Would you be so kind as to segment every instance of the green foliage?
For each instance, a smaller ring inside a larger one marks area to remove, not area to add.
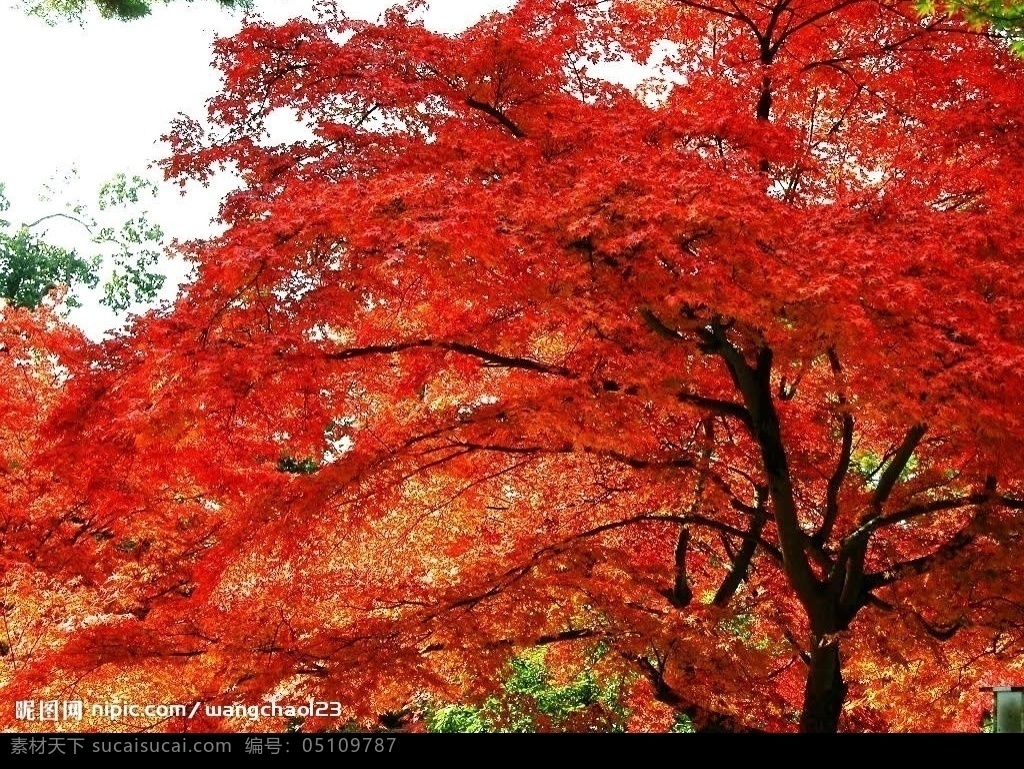
[[[134,302],[151,301],[164,283],[165,277],[154,270],[160,258],[164,235],[163,230],[143,213],[128,219],[119,228],[103,227],[94,238],[94,242],[114,244],[116,251],[113,258],[113,271],[104,286],[103,303],[116,310],[124,310]],[[120,209],[139,203],[145,193],[155,198],[158,190],[153,183],[136,176],[129,179],[123,174],[119,174],[101,187],[99,198],[99,210]]]
[[[941,14],[961,17],[977,29],[989,29],[996,35],[1005,39],[1010,48],[1019,56],[1024,56],[1024,2],[1009,0],[948,0],[941,2],[934,0],[917,0],[917,10],[919,14],[926,17]]]
[[[669,731],[672,733],[696,733],[697,731],[690,717],[683,713],[676,713],[673,725]]]
[[[52,23],[61,20],[81,21],[89,8],[95,8],[103,18],[117,19],[123,21],[128,21],[145,17],[151,13],[153,2],[169,3],[173,0],[23,0],[24,9],[27,14],[40,17]],[[247,9],[252,7],[252,0],[215,0],[218,4],[227,9]]]
[[[318,464],[314,459],[310,458],[297,459],[290,456],[285,456],[278,459],[277,468],[280,472],[307,475],[315,473],[319,468]]]
[[[996,721],[993,713],[986,711],[983,715],[981,726],[981,733],[996,733]]]
[[[720,620],[717,627],[726,636],[735,638],[746,647],[773,655],[784,654],[787,648],[786,644],[781,638],[773,637],[765,633],[763,629],[758,626],[756,613],[749,610],[741,610]]]
[[[427,719],[428,731],[436,733],[476,733],[496,731],[486,719],[482,709],[469,706],[455,705],[448,705],[440,708],[429,715]]]
[[[20,226],[11,232],[0,232],[0,297],[13,306],[32,309],[38,306],[52,290],[61,285],[69,286],[82,285],[92,288],[100,282],[97,273],[99,265],[95,260],[85,260],[77,256],[75,252],[45,243],[24,226]],[[76,307],[80,304],[73,294],[66,302],[69,307]],[[10,223],[0,220],[0,227],[7,228]]]
[[[554,683],[551,671],[545,662],[545,649],[533,649],[513,658],[509,664],[508,675],[499,694],[490,697],[479,707],[460,704],[451,704],[427,710],[425,720],[428,731],[440,733],[579,731],[623,732],[629,711],[620,703],[622,679],[602,680],[591,664],[565,684]]]
[[[139,213],[118,224],[101,226],[89,215],[85,206],[75,205],[64,211],[52,213],[31,223],[14,226],[7,220],[0,219],[0,298],[14,306],[30,309],[38,307],[52,291],[58,288],[67,288],[66,307],[77,307],[81,304],[76,288],[94,289],[102,283],[103,296],[100,303],[116,311],[124,311],[133,304],[152,301],[166,278],[155,270],[162,252],[164,233],[159,226],[150,221],[146,213]],[[140,177],[119,174],[101,187],[98,204],[99,212],[125,212],[145,199],[156,197],[156,185]],[[97,252],[84,258],[74,250],[51,243],[46,230],[38,231],[43,224],[58,221],[69,222],[84,229]],[[0,185],[0,212],[8,210],[9,204]]]
[[[870,489],[876,488],[885,467],[891,458],[868,449],[854,451],[851,457],[851,469],[860,476],[865,486]],[[920,462],[916,455],[912,455],[901,473],[898,480],[904,482],[913,478],[920,471]]]

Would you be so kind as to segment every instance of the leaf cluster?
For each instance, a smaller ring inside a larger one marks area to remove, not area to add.
[[[427,731],[439,733],[520,732],[555,731],[586,731],[617,732],[625,731],[629,710],[621,700],[623,679],[606,679],[591,665],[585,666],[565,683],[556,682],[553,672],[546,662],[544,648],[534,648],[518,655],[509,660],[507,677],[500,691],[489,697],[480,705],[450,704],[425,708],[425,720]]]
[[[934,0],[919,0],[918,11],[924,16],[933,16],[937,13],[944,13],[951,16],[960,16],[977,29],[990,29],[997,36],[1003,38],[1018,56],[1024,56],[1024,3],[1007,0],[948,0],[941,2]]]

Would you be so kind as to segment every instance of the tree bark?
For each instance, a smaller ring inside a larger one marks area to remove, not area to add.
[[[842,676],[840,651],[838,639],[829,635],[814,635],[812,639],[812,644],[809,659],[809,668],[805,691],[805,698],[800,720],[800,731],[804,733],[834,733],[838,731],[840,714],[846,696],[847,688]]]

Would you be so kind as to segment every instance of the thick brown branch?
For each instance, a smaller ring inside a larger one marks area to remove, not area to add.
[[[950,623],[941,626],[929,622],[923,618],[921,614],[915,611],[913,615],[924,629],[928,635],[941,641],[946,641],[954,637],[957,632],[968,624],[966,617],[959,617]]]
[[[626,658],[638,665],[642,672],[652,685],[654,698],[690,718],[696,729],[702,732],[730,732],[759,731],[740,725],[731,717],[698,706],[686,699],[667,682],[664,675],[664,663],[661,659],[654,662],[646,656],[630,656]]]
[[[326,358],[332,360],[345,360],[376,355],[390,355],[414,349],[435,349],[459,353],[481,359],[486,365],[494,367],[514,368],[563,377],[572,377],[571,372],[566,367],[552,365],[528,358],[507,356],[467,344],[426,339],[412,341],[351,348],[327,354]]]
[[[501,593],[507,588],[523,579],[548,558],[565,552],[576,542],[634,524],[661,522],[701,526],[733,535],[743,539],[753,538],[759,547],[778,561],[782,561],[782,553],[770,543],[749,533],[715,520],[696,515],[666,515],[642,514],[592,528],[537,550],[526,560],[508,569],[490,584],[479,591],[447,603],[426,615],[424,621],[433,620],[445,612],[462,608],[471,610],[478,604]]]
[[[722,607],[727,604],[746,577],[756,549],[757,541],[767,521],[767,514],[763,508],[763,495],[759,494],[759,503],[747,536],[733,560],[732,567],[716,593],[712,602],[716,606]]]
[[[830,478],[826,491],[825,508],[822,524],[813,538],[818,545],[823,545],[830,537],[838,515],[839,509],[838,499],[841,488],[847,474],[851,459],[853,442],[854,422],[852,415],[847,413],[842,416],[842,434],[840,452],[833,474]]]
[[[986,492],[981,492],[975,494],[949,499],[938,500],[911,506],[889,515],[872,518],[858,528],[844,540],[844,548],[848,548],[859,542],[865,541],[876,530],[933,513],[965,508],[986,503],[992,501],[1005,504],[1005,498],[993,495]]]
[[[693,0],[678,0],[678,4],[685,7],[695,8],[706,11],[712,14],[718,15],[736,20],[746,25],[757,37],[761,34],[755,22],[747,15],[740,10],[736,3],[732,3],[734,10],[730,11],[720,7]]]
[[[543,634],[534,638],[502,638],[482,644],[484,648],[494,648],[511,647],[527,645],[534,647],[545,646],[571,641],[594,638],[602,638],[607,636],[607,631],[590,628],[574,628],[555,633]],[[440,642],[423,647],[419,650],[419,654],[427,654],[452,649],[454,645]],[[464,650],[459,646],[460,651]]]
[[[507,570],[493,583],[481,591],[461,598],[445,605],[429,615],[431,619],[445,611],[460,608],[472,608],[482,601],[498,594],[527,575],[547,557],[563,553],[575,542],[594,537],[617,529],[642,523],[674,523],[684,525],[696,525],[727,533],[745,540],[752,538],[759,547],[778,561],[782,562],[782,553],[773,545],[757,536],[720,522],[697,515],[676,515],[643,514],[595,527],[567,538],[534,552],[526,561]]]
[[[865,590],[869,591],[895,582],[907,577],[920,575],[932,569],[936,566],[953,558],[971,544],[977,537],[973,530],[977,518],[972,518],[971,522],[957,533],[949,540],[932,552],[926,555],[895,564],[882,571],[865,575],[863,582]]]
[[[749,364],[743,354],[727,337],[726,328],[720,323],[713,323],[701,335],[705,350],[720,357],[725,363],[739,391],[751,419],[751,433],[759,446],[783,556],[784,568],[799,598],[813,617],[821,597],[821,585],[811,570],[806,551],[809,539],[800,528],[796,503],[779,420],[772,398],[771,383],[772,351],[762,344],[758,349],[756,365]]]
[[[868,510],[861,518],[861,526],[843,542],[840,557],[830,579],[830,585],[834,593],[838,591],[839,626],[845,627],[848,623],[864,605],[873,587],[864,570],[867,556],[868,543],[871,533],[879,527],[885,519],[881,511],[927,430],[927,425],[919,423],[909,429],[880,477]]]
[[[872,531],[933,513],[963,508],[983,504],[994,499],[991,495],[983,492],[958,498],[941,500],[910,506],[890,515],[882,516],[872,521]]]
[[[541,446],[520,446],[466,442],[448,442],[444,448],[458,448],[470,451],[482,451],[521,455],[544,454],[562,454],[581,453],[610,459],[636,469],[691,468],[696,466],[694,460],[688,456],[665,459],[643,459],[607,449],[600,449],[584,445],[568,444],[552,448]]]
[[[466,105],[472,108],[483,112],[495,120],[512,134],[516,139],[526,138],[526,133],[504,113],[492,105],[478,100],[469,96],[465,101]]]
[[[592,537],[610,531],[639,523],[654,522],[667,522],[699,526],[726,533],[740,538],[745,541],[751,539],[765,552],[781,563],[783,558],[782,553],[779,549],[759,536],[713,519],[698,515],[682,515],[643,514],[602,525],[576,535],[564,541],[569,542],[574,540]]]
[[[653,331],[664,338],[673,341],[684,341],[685,337],[678,331],[665,324],[654,312],[647,308],[642,308],[639,310],[643,319]]]
[[[848,6],[853,5],[859,2],[865,2],[865,0],[844,0],[809,16],[798,23],[793,25],[788,25],[775,43],[776,50],[791,37],[802,29],[814,24],[828,16],[836,13]]]
[[[908,465],[910,459],[927,430],[926,424],[916,424],[907,431],[893,458],[882,474],[880,478],[872,499],[873,517],[877,515],[882,505],[886,502],[899,478]]]
[[[826,489],[825,510],[822,523],[814,538],[815,544],[822,545],[830,538],[839,510],[838,499],[840,490],[848,472],[852,454],[854,423],[852,415],[847,411],[842,414],[841,442],[840,451],[836,466]],[[848,399],[842,376],[842,367],[837,353],[834,348],[829,348],[828,353],[829,363],[838,385],[838,398],[840,407],[845,409],[848,405]]]
[[[714,414],[734,418],[750,427],[750,415],[746,408],[740,404],[729,401],[705,397],[690,393],[682,390],[676,395],[680,401],[693,404]]]
[[[690,537],[689,531],[684,525],[679,532],[674,555],[675,573],[673,587],[670,597],[671,602],[678,608],[684,608],[692,601],[693,593],[689,585],[686,562],[687,549]]]

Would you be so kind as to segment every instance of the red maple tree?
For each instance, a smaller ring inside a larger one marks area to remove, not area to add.
[[[171,311],[147,317],[70,382],[36,461],[52,475],[51,525],[32,553],[81,578],[78,599],[96,608],[55,646],[8,671],[5,697],[73,687],[90,699],[143,688],[169,701],[229,702],[308,696],[339,704],[303,728],[372,721],[430,696],[447,702],[487,693],[513,650],[539,645],[561,649],[567,668],[595,646],[634,682],[627,695],[642,728],[662,728],[675,710],[705,728],[790,730],[977,728],[979,684],[1017,671],[1024,597],[1014,576],[1024,504],[1024,297],[1017,274],[1021,259],[1022,65],[998,39],[945,16],[919,18],[912,3],[865,0],[577,2],[525,0],[455,36],[433,33],[396,8],[378,25],[340,18],[251,25],[216,48],[225,87],[210,104],[214,133],[185,118],[174,127],[169,175],[202,179],[229,164],[245,182],[224,204],[225,235],[190,247],[199,273]],[[634,92],[597,77],[594,65],[626,56],[665,55],[661,73]],[[263,123],[279,109],[310,126],[309,139],[275,145]],[[164,728],[281,728],[283,720],[165,721]]]

